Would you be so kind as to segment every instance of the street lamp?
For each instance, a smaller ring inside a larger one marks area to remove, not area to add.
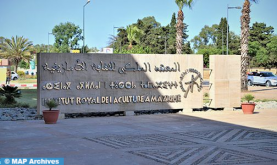
[[[165,54],[167,54],[167,36],[163,37],[165,38]]]
[[[165,50],[164,54],[167,54],[167,36],[161,37],[162,36],[158,36],[158,38],[164,38],[165,40]]]
[[[125,28],[123,27],[117,27],[113,26],[113,38],[114,36],[114,29]],[[113,43],[113,52],[114,50],[114,41]],[[116,38],[115,36],[115,40],[116,42]]]
[[[47,44],[48,54],[49,52],[49,35],[54,33],[49,33],[48,31],[48,46]]]
[[[84,45],[85,47],[85,7],[89,2],[90,4],[90,0],[88,0],[84,6],[83,7],[83,53],[85,52],[84,49],[85,51]]]
[[[224,54],[224,50],[223,43],[224,45],[223,38],[223,27],[222,29],[222,55]]]
[[[229,31],[228,33],[229,30],[228,19],[228,10],[231,9],[241,9],[241,7],[239,6],[233,7],[229,7],[229,5],[227,5],[227,56],[228,54],[228,45],[229,37],[228,39],[229,35]]]

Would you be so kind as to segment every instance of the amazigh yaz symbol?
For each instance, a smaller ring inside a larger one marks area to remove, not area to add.
[[[191,80],[187,82],[182,83],[183,78],[189,73],[190,73],[190,71],[188,70],[185,72],[183,72],[180,78],[180,87],[185,94],[184,93],[184,98],[187,98],[189,91],[192,93],[193,93],[194,86],[196,85],[198,90],[198,92],[200,92],[202,88],[202,84],[203,78],[201,77],[201,73],[195,70],[192,72],[191,73],[197,74],[196,75],[196,77],[193,76],[195,75],[191,75]],[[200,86],[197,81],[199,78],[200,80]],[[188,85],[187,89],[184,88],[184,85]]]
[[[189,91],[192,93],[193,93],[193,88],[195,84],[199,90],[199,88],[200,88],[198,83],[196,81],[199,77],[199,75],[195,76],[197,77],[195,79],[193,74],[191,78],[191,81],[187,82],[184,83],[187,85],[188,85],[187,90],[185,92],[184,98],[185,97],[186,99]]]

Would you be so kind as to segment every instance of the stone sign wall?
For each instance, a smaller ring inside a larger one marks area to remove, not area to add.
[[[63,113],[103,112],[116,111],[153,110],[168,109],[180,109],[199,108],[203,107],[202,79],[203,71],[203,55],[158,55],[150,54],[146,55],[94,54],[49,54],[45,53],[38,55],[38,114],[47,108],[44,107],[46,101],[50,99],[54,99],[60,104],[58,108]]]
[[[209,90],[211,102],[210,107],[215,108],[222,108],[231,110],[235,107],[240,107],[241,105],[241,82],[240,78],[241,66],[241,56],[239,55],[230,55],[226,56],[222,55],[210,55],[210,67],[211,71],[210,76],[210,86]]]

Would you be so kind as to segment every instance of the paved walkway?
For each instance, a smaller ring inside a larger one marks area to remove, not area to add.
[[[135,165],[182,164],[186,165],[191,164],[207,164],[218,165],[227,164],[272,165],[277,164],[277,109],[273,110],[261,110],[252,115],[243,115],[241,111],[211,112],[198,112],[183,114],[146,115],[138,116],[114,117],[106,117],[75,119],[69,119],[59,120],[58,124],[54,125],[45,125],[42,120],[36,121],[14,121],[0,122],[0,157],[58,157],[65,158],[65,165]]]

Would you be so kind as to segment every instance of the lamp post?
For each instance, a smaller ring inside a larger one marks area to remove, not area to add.
[[[89,2],[90,4],[90,0],[88,0],[84,6],[83,7],[83,53],[85,52],[84,49],[85,51],[84,45],[85,47],[85,7]]]
[[[224,45],[223,38],[223,27],[222,29],[222,55],[224,54],[224,50],[223,43]]]
[[[114,30],[119,28],[121,27],[117,27],[113,26],[113,36],[115,39],[115,41],[113,43],[113,52],[114,50],[114,44],[116,43],[114,43],[116,40],[116,38],[114,34]]]
[[[48,46],[47,44],[48,54],[49,52],[49,35],[54,33],[49,33],[48,31]]]
[[[228,39],[229,35],[229,31],[228,33],[229,30],[228,19],[228,10],[231,9],[241,9],[241,7],[239,6],[233,7],[229,7],[229,5],[227,5],[227,56],[228,54],[228,45],[229,37]]]
[[[163,36],[158,36],[158,38],[164,38],[165,40],[165,50],[164,54],[167,54],[167,36],[161,37]]]
[[[165,54],[167,54],[167,36],[163,37],[165,38]]]
[[[114,29],[125,28],[123,27],[117,27],[113,26],[113,38],[115,34],[114,33]],[[113,43],[113,52],[114,50],[114,41]],[[117,40],[115,36],[115,42]]]

